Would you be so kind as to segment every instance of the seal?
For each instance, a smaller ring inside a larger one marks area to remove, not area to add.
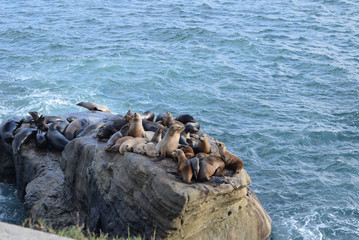
[[[227,168],[230,169],[234,170],[234,173],[239,173],[243,168],[244,164],[242,160],[238,157],[226,150],[226,147],[224,143],[220,142],[216,142],[217,145],[219,150],[219,153]]]
[[[214,156],[209,156],[207,157],[199,157],[200,161],[199,165],[200,167],[199,171],[198,178],[200,181],[206,181],[210,180],[210,177],[214,175],[218,174],[225,168],[225,164],[220,157]]]
[[[140,114],[142,119],[144,119],[148,121],[153,122],[154,118],[154,112],[152,111],[147,111],[145,112]]]
[[[175,124],[177,124],[181,126],[183,126],[185,125],[181,122],[173,119],[173,117],[171,113],[167,111],[166,114],[166,126],[169,127]]]
[[[189,122],[196,123],[197,121],[198,120],[194,119],[194,117],[188,114],[181,114],[179,115],[174,119],[181,122],[184,124],[187,124]]]
[[[163,118],[166,118],[166,113],[162,112],[163,113],[158,114],[156,118],[155,122],[159,122],[162,121]]]
[[[130,123],[130,124],[127,136],[132,136],[136,138],[142,138],[146,137],[146,134],[142,124],[142,119],[140,115],[141,114],[136,113],[135,112],[134,117]]]
[[[197,142],[197,147],[195,149],[197,153],[205,153],[207,154],[211,152],[211,147],[210,142],[208,136],[205,135],[200,137],[198,143]]]
[[[117,132],[111,136],[111,137],[107,142],[107,146],[106,144],[105,150],[109,150],[114,144],[115,146],[115,144],[118,139],[123,137],[122,133],[119,131]]]
[[[149,142],[145,145],[144,149],[147,156],[152,157],[156,157],[156,147],[155,143],[151,142]]]
[[[178,159],[177,169],[177,173],[180,173],[184,182],[189,183],[191,183],[191,180],[193,176],[192,168],[191,166],[187,164],[187,159],[183,151],[179,149],[175,149],[172,153],[172,155]]]
[[[146,143],[149,141],[145,138],[131,138],[122,143],[119,149],[120,154],[124,154],[124,152],[129,152],[133,151],[133,147],[141,143]]]
[[[13,116],[6,119],[6,120],[2,122],[0,130],[0,134],[2,139],[7,143],[10,144],[14,137],[14,132],[19,125],[20,124],[18,124],[21,119],[21,118],[17,116]]]
[[[179,148],[186,154],[184,155],[188,158],[186,159],[190,159],[193,158],[195,154],[194,155],[194,150],[188,145],[183,145]]]
[[[120,138],[116,140],[115,144],[108,149],[105,148],[106,151],[115,152],[119,152],[119,148],[121,147],[122,143],[128,140],[129,139],[134,138],[131,136],[127,136]]]
[[[200,162],[198,158],[196,157],[192,158],[187,160],[187,164],[191,166],[192,167],[192,171],[195,178],[197,179],[198,177],[199,172],[200,168],[199,163]]]
[[[147,143],[141,143],[134,145],[132,148],[133,152],[139,154],[145,155],[146,153],[145,149],[144,148],[146,144]]]
[[[91,111],[99,111],[106,112],[110,113],[110,109],[106,106],[97,104],[92,102],[80,102],[75,105],[80,106],[86,108]]]
[[[89,121],[87,119],[81,118],[82,119],[77,119],[71,122],[67,127],[64,133],[64,136],[69,140],[75,139],[78,134],[79,134],[89,125]]]
[[[27,142],[31,137],[34,137],[37,131],[37,129],[35,128],[22,128],[15,136],[12,142],[12,149],[15,156],[19,151],[22,144]]]
[[[50,147],[51,148],[60,151],[62,151],[69,141],[68,139],[57,130],[57,123],[51,123],[50,122],[49,127],[47,134],[48,143]]]
[[[156,146],[156,147],[157,154],[159,158],[153,160],[158,161],[163,160],[166,156],[168,157],[172,157],[172,155],[171,155],[174,150],[178,148],[180,135],[183,130],[184,130],[184,126],[181,126],[177,124],[173,124],[168,130],[165,136]]]
[[[87,135],[94,130],[98,129],[104,126],[106,122],[100,121],[99,122],[91,124],[88,125],[81,133],[76,136],[79,137],[83,137]]]
[[[38,129],[36,135],[36,144],[39,149],[44,149],[46,148],[48,144],[47,137],[47,132],[41,131],[43,130]]]
[[[156,143],[160,142],[162,138],[162,135],[163,127],[161,126],[160,125],[151,139],[151,141]]]

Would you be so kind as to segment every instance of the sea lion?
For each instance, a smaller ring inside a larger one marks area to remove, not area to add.
[[[110,109],[106,106],[97,104],[92,102],[80,102],[75,105],[80,106],[86,108],[91,111],[99,111],[106,112],[110,113]]]
[[[83,137],[87,135],[94,130],[98,129],[104,126],[106,122],[100,121],[99,122],[91,124],[88,125],[82,132],[77,135],[78,139],[79,137]]]
[[[194,117],[188,114],[181,114],[179,115],[174,119],[181,122],[184,124],[187,124],[189,122],[196,123],[197,121],[198,120],[194,119]]]
[[[72,139],[76,138],[76,136],[80,133],[89,125],[89,121],[87,119],[81,118],[82,119],[77,119],[71,122],[67,127],[64,133],[64,135],[68,140],[72,140]]]
[[[153,122],[154,118],[154,112],[152,111],[147,111],[145,112],[140,114],[142,119],[144,119],[148,121]]]
[[[132,136],[136,138],[142,138],[146,137],[146,134],[142,124],[142,119],[140,115],[141,114],[136,113],[135,112],[134,117],[130,123],[130,125],[127,136]]]
[[[242,160],[238,157],[226,150],[226,147],[224,143],[220,142],[216,142],[217,145],[219,150],[219,153],[227,168],[230,169],[234,170],[234,173],[239,173],[243,168],[244,164]]]
[[[17,116],[12,116],[3,121],[0,128],[0,135],[3,140],[7,143],[10,144],[14,137],[14,132],[19,125],[19,120],[20,122],[21,118]]]
[[[120,154],[124,154],[124,152],[128,152],[133,151],[133,147],[141,143],[146,143],[149,141],[145,138],[131,138],[122,143],[119,149]]]
[[[183,130],[187,133],[196,133],[200,130],[200,126],[198,122],[187,122],[185,125],[185,130]]]
[[[121,147],[122,143],[128,140],[129,139],[134,138],[131,136],[127,136],[120,138],[116,140],[115,144],[108,149],[105,148],[106,151],[115,152],[119,152],[119,148]]]
[[[179,149],[175,149],[172,153],[172,155],[176,157],[178,160],[177,168],[177,172],[181,174],[183,181],[187,183],[190,183],[193,176],[192,168],[191,166],[187,164],[187,159],[183,151]]]
[[[35,128],[22,128],[15,136],[12,142],[12,149],[14,154],[17,154],[22,144],[27,142],[31,137],[35,136],[37,129]]]
[[[145,155],[146,153],[145,149],[144,148],[146,144],[147,143],[141,143],[134,145],[132,148],[133,152],[139,154]]]
[[[123,137],[122,133],[119,131],[117,132],[111,136],[111,137],[107,142],[107,146],[106,144],[105,150],[109,150],[116,142],[118,139]]]
[[[158,114],[155,121],[156,122],[162,121],[163,118],[166,118],[166,113],[163,112],[163,113]]]
[[[32,117],[34,121],[36,126],[43,131],[44,131],[48,130],[43,128],[46,126],[47,127],[46,123],[47,124],[51,122],[58,122],[64,120],[62,117],[54,116],[47,116],[41,115],[37,112],[35,111],[31,111],[33,112],[28,112]],[[43,124],[44,122],[45,124]]]
[[[190,165],[192,167],[192,171],[195,178],[197,179],[198,177],[199,172],[200,168],[199,163],[200,162],[198,158],[196,157],[192,158],[191,158],[187,160],[187,165]]]
[[[199,152],[205,153],[207,154],[211,152],[211,147],[209,139],[209,137],[205,135],[206,136],[201,136],[199,139],[198,144],[197,142],[197,147],[195,149],[197,153],[201,153]]]
[[[177,124],[181,126],[183,126],[185,125],[181,122],[173,119],[173,117],[171,113],[167,111],[166,114],[166,126],[169,127],[173,125],[173,124]]]
[[[146,153],[147,156],[152,157],[156,157],[156,147],[155,143],[151,142],[147,142],[149,143],[146,143],[144,149]]]
[[[191,149],[193,148],[187,145],[183,145],[179,148],[186,154],[184,155],[188,158],[186,159],[190,159],[194,157],[195,156],[194,151],[195,150]]]
[[[39,129],[37,130],[36,139],[36,144],[39,149],[44,149],[46,148],[48,143],[47,138],[47,132],[42,131]]]
[[[201,181],[208,181],[212,175],[218,174],[225,168],[225,164],[220,157],[214,156],[209,156],[207,157],[203,157],[199,158],[200,162],[199,163],[199,170],[198,179]]]
[[[157,131],[156,131],[151,140],[153,142],[157,143],[161,141],[162,137],[163,127],[158,127]]]
[[[111,119],[111,120],[107,122],[101,127],[99,129],[97,133],[97,137],[98,137],[100,141],[109,139],[112,135],[121,129],[124,125],[128,123],[127,118],[121,116],[117,116],[115,119]],[[123,135],[125,134],[123,133],[122,133]]]
[[[159,158],[154,160],[154,161],[158,161],[164,159],[167,155],[167,157],[171,157],[172,155],[171,154],[174,150],[178,148],[179,143],[180,133],[184,130],[184,126],[181,126],[177,124],[173,124],[168,130],[168,131],[165,136],[156,146],[157,156],[158,154]]]
[[[57,130],[57,123],[51,123],[50,122],[49,127],[47,134],[48,143],[51,149],[52,148],[56,150],[61,151],[62,151],[66,145],[69,141],[68,139]]]

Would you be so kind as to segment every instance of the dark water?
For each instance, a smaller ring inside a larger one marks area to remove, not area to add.
[[[241,157],[252,180],[252,187],[272,219],[272,239],[359,239],[359,17],[359,2],[350,0],[258,1],[70,1],[2,1],[0,5],[0,119],[16,114],[23,115],[32,110],[47,114],[81,110],[74,105],[80,101],[92,101],[109,106],[113,112],[124,113],[130,108],[134,111],[152,110],[158,113],[168,110],[174,114],[191,113],[199,120],[204,131],[224,142],[229,150]]]

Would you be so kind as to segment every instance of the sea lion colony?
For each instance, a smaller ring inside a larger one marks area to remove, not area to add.
[[[216,141],[201,130],[198,121],[189,114],[182,114],[173,119],[172,114],[168,112],[159,114],[155,119],[152,111],[141,113],[132,113],[130,109],[125,116],[117,115],[109,119],[92,122],[85,118],[71,117],[66,118],[55,116],[44,116],[34,112],[29,112],[29,116],[22,118],[15,116],[5,119],[1,125],[0,134],[1,139],[8,144],[12,145],[14,155],[19,151],[22,144],[33,138],[38,148],[50,151],[62,151],[68,142],[76,138],[91,134],[101,142],[107,142],[105,150],[122,154],[126,152],[132,152],[149,156],[156,162],[168,157],[177,162],[177,174],[184,182],[189,183],[193,180],[206,181],[221,173],[225,168],[233,170],[233,174],[238,173],[243,169],[243,163],[241,159],[228,151],[223,143]],[[108,107],[89,102],[81,102],[76,105],[84,107],[92,111],[110,112]]]

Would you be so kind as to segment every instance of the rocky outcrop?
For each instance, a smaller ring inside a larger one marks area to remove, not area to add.
[[[186,184],[175,174],[176,164],[172,159],[165,159],[159,162],[152,162],[150,158],[146,156],[127,152],[123,155],[104,151],[105,143],[98,142],[91,134],[84,137],[77,138],[68,143],[62,153],[38,150],[32,141],[22,145],[19,153],[15,156],[11,156],[12,152],[3,141],[0,145],[5,150],[1,154],[13,160],[19,192],[30,217],[43,219],[55,227],[84,223],[91,230],[99,230],[115,235],[127,235],[128,227],[131,234],[145,236],[147,240],[153,237],[160,239],[264,239],[269,236],[271,229],[271,221],[255,195],[249,188],[251,181],[245,170],[231,177],[231,172],[224,171],[222,178],[224,182],[220,184],[211,181]]]

